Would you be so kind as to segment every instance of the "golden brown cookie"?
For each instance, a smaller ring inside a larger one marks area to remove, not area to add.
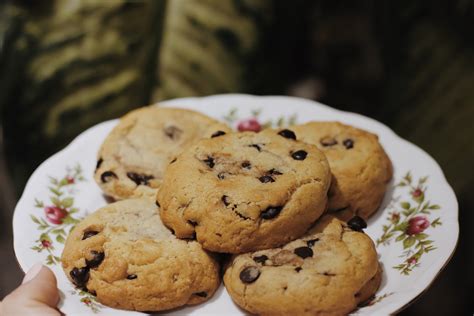
[[[311,122],[306,124],[293,126],[290,128],[295,132],[298,139],[317,146],[322,150],[328,159],[333,177],[329,193],[329,202],[328,211],[342,219],[349,220],[354,214],[367,219],[379,208],[393,173],[391,162],[378,140],[377,135],[354,127],[336,122]]]
[[[87,217],[77,225],[67,238],[61,261],[67,277],[78,287],[95,294],[99,302],[111,307],[130,310],[145,311],[161,311],[185,305],[197,304],[207,300],[213,295],[220,283],[218,265],[214,258],[202,249],[201,245],[195,241],[179,240],[163,225],[158,214],[158,209],[152,199],[130,199],[107,205]]]
[[[268,129],[258,133],[249,132],[229,134],[202,140],[182,153],[175,162],[169,165],[157,196],[157,201],[161,206],[161,216],[164,223],[173,230],[179,238],[189,238],[195,235],[205,249],[218,252],[237,253],[278,246],[301,236],[325,210],[327,202],[327,192],[330,182],[330,170],[324,154],[313,145],[297,141],[290,130],[281,131]]]
[[[345,223],[330,215],[324,215],[309,232],[302,237],[282,247],[237,255],[229,262],[224,275],[224,284],[231,297],[238,305],[251,313],[261,315],[345,315],[356,308],[358,303],[374,294],[380,285],[381,275],[378,271],[377,255],[373,241],[356,226],[354,231]]]
[[[118,200],[133,197],[150,196],[154,197],[163,177],[164,170],[167,166],[181,151],[201,138],[208,138],[230,130],[226,125],[204,115],[190,110],[152,106],[148,106],[133,111],[124,116],[117,125],[107,137],[99,150],[97,166],[94,177],[97,183],[106,194]]]

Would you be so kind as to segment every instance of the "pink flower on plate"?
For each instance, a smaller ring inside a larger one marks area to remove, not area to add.
[[[415,198],[420,197],[422,195],[423,191],[419,188],[415,189],[412,193],[412,196]]]
[[[41,241],[42,247],[45,248],[50,248],[52,243],[50,243],[52,242],[44,239],[42,240]]]
[[[67,183],[70,184],[74,184],[75,180],[74,178],[70,176],[66,176]]]
[[[397,212],[393,212],[391,217],[391,221],[394,223],[398,223],[398,222],[400,218],[400,214]]]
[[[418,234],[422,232],[431,225],[428,219],[424,216],[415,216],[409,220],[408,226],[406,232],[409,235],[413,235]]]
[[[239,122],[237,127],[238,131],[242,132],[245,131],[250,131],[257,132],[261,131],[262,127],[261,125],[256,118],[250,118],[248,119],[242,120]]]
[[[47,220],[53,224],[54,224],[58,225],[63,223],[62,222],[63,218],[67,216],[68,212],[64,209],[60,208],[56,206],[49,206],[44,209]]]
[[[406,261],[409,265],[413,265],[417,263],[417,261],[418,261],[416,257],[411,257],[406,260]]]

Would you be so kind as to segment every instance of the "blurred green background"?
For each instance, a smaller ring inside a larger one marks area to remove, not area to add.
[[[359,1],[355,2],[320,0],[158,0],[152,1],[20,0],[0,2],[0,177],[1,255],[0,298],[18,284],[21,276],[12,252],[11,239],[11,219],[13,208],[30,174],[45,159],[63,147],[82,131],[99,122],[120,116],[134,108],[169,98],[236,92],[256,94],[294,95],[317,100],[339,109],[357,112],[382,121],[403,137],[423,148],[439,162],[459,198],[461,233],[457,251],[451,262],[430,289],[402,314],[472,314],[474,286],[473,223],[474,195],[470,192],[474,184],[473,162],[474,153],[474,0],[435,1]]]

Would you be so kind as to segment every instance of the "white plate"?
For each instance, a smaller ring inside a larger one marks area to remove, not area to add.
[[[226,121],[234,127],[242,120],[254,117],[262,124],[285,125],[294,121],[301,123],[313,120],[337,120],[377,133],[394,166],[394,178],[380,211],[369,221],[366,232],[377,242],[395,227],[399,229],[389,238],[376,246],[384,269],[383,282],[375,298],[369,305],[353,312],[360,315],[393,313],[407,305],[428,288],[449,260],[456,246],[459,231],[458,224],[458,205],[454,194],[437,163],[427,154],[416,146],[400,138],[386,126],[374,120],[354,113],[342,112],[316,102],[297,98],[276,96],[262,97],[230,94],[199,98],[187,98],[168,101],[162,104],[196,110],[218,119]],[[118,121],[114,120],[99,124],[82,133],[67,147],[44,162],[32,175],[16,207],[13,220],[15,252],[22,269],[26,271],[38,260],[47,263],[56,274],[62,298],[59,307],[67,315],[89,314],[93,311],[102,315],[143,314],[112,309],[101,305],[90,295],[74,289],[63,272],[58,261],[67,234],[76,221],[107,203],[92,177],[96,162],[96,154],[101,143]],[[238,315],[245,314],[231,300],[222,285],[215,296],[207,303],[194,307],[181,308],[170,313],[200,315]]]

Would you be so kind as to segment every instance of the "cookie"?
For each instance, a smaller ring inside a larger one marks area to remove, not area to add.
[[[164,171],[169,163],[185,148],[203,137],[217,136],[230,130],[227,126],[202,114],[190,110],[149,106],[132,111],[123,117],[118,124],[107,137],[99,150],[97,165],[94,177],[97,183],[106,194],[118,200],[133,197],[154,196],[162,180]]]
[[[157,201],[161,206],[161,216],[164,223],[173,230],[179,238],[190,238],[194,235],[205,249],[218,252],[237,253],[278,246],[301,236],[325,210],[327,203],[327,193],[330,183],[330,170],[324,154],[315,146],[296,140],[293,132],[289,130],[266,130],[259,133],[248,132],[223,135],[215,138],[202,140],[182,153],[175,162],[168,166],[162,185],[157,193]]]
[[[213,295],[220,283],[218,262],[202,248],[198,242],[177,239],[161,222],[157,207],[152,199],[143,198],[120,201],[103,207],[80,222],[68,236],[61,259],[63,268],[67,276],[76,286],[94,294],[99,302],[111,307],[129,310],[146,311],[154,311],[165,310],[185,305],[197,304],[206,301]]]
[[[379,287],[381,279],[375,246],[370,238],[362,232],[353,230],[344,222],[330,215],[324,215],[311,230],[301,238],[291,242],[282,247],[237,255],[230,262],[225,270],[224,279],[225,287],[236,304],[253,314],[264,315],[345,315],[355,309],[357,305],[371,297]]]
[[[317,146],[324,152],[329,162],[333,177],[329,193],[329,210],[342,219],[347,220],[356,214],[367,220],[379,208],[393,173],[391,162],[378,140],[377,135],[354,127],[336,122],[312,122],[291,127],[298,139]]]

